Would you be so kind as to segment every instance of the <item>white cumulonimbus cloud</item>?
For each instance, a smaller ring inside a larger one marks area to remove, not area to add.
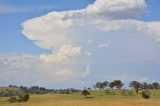
[[[154,32],[155,34],[159,34],[159,28],[156,26],[159,26],[160,24],[159,22],[145,22],[137,20],[137,18],[142,11],[143,10],[147,7],[145,0],[118,0],[114,1],[106,0],[97,0],[92,4],[88,5],[85,9],[68,11],[60,12],[53,12],[49,13],[46,15],[25,21],[23,24],[23,33],[28,39],[33,40],[35,44],[42,48],[48,49],[52,50],[52,49],[58,52],[61,47],[65,45],[76,45],[75,39],[79,37],[76,36],[80,35],[85,37],[84,33],[76,30],[81,30],[82,27],[94,28],[98,30],[109,31],[115,31],[123,29],[131,28],[135,28],[139,30],[143,30],[143,31],[147,29],[148,32]]]
[[[34,70],[41,70],[38,72],[34,71],[38,73],[36,78],[39,76],[44,75],[49,76],[46,78],[55,78],[55,80],[59,78],[63,80],[70,79],[82,78],[86,77],[91,74],[90,69],[90,65],[94,60],[89,60],[92,56],[90,52],[90,48],[95,48],[98,44],[98,47],[102,48],[106,48],[112,44],[112,41],[108,46],[108,43],[103,43],[107,41],[101,41],[101,36],[98,34],[103,33],[103,35],[107,35],[109,33],[123,30],[124,31],[135,30],[151,35],[156,42],[160,42],[160,22],[146,22],[138,19],[138,18],[142,11],[146,9],[147,7],[145,0],[97,0],[92,4],[88,5],[86,8],[78,10],[74,10],[58,12],[51,12],[45,15],[24,21],[22,25],[23,29],[23,33],[25,37],[32,41],[41,48],[47,49],[51,51],[50,55],[45,53],[38,57],[38,62],[39,64],[35,67],[41,67]],[[80,72],[76,70],[82,70],[81,66],[84,67],[84,63],[86,68],[85,71]],[[44,81],[39,81],[42,82]]]
[[[46,62],[51,62],[55,63],[56,62],[60,63],[72,61],[80,61],[75,57],[84,57],[86,54],[86,45],[90,45],[94,46],[93,41],[96,43],[96,39],[92,38],[92,36],[87,36],[97,32],[97,36],[102,37],[98,35],[98,32],[105,32],[103,33],[113,32],[121,30],[129,30],[131,29],[144,32],[144,33],[149,34],[154,38],[156,42],[160,41],[160,22],[145,22],[137,19],[143,10],[145,10],[147,7],[145,0],[97,0],[92,4],[88,5],[85,9],[67,11],[59,12],[51,12],[43,16],[38,17],[28,20],[23,23],[23,34],[41,48],[52,50],[52,54],[44,54],[39,57]],[[98,47],[102,48],[106,48],[109,46],[108,43],[104,43],[100,41],[97,43]],[[56,74],[58,75],[62,75],[67,72],[66,70],[62,70]],[[73,74],[72,71],[69,71],[68,72],[68,76]],[[82,58],[81,61],[86,61],[86,58]],[[91,54],[93,53],[87,52],[87,54]],[[86,44],[82,41],[85,40]],[[87,40],[91,38],[93,40]],[[92,56],[88,55],[86,56]]]

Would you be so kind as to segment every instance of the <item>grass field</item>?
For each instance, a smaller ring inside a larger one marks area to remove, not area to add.
[[[135,96],[131,96],[113,95],[107,95],[103,92],[105,91],[92,91],[89,99],[88,97],[87,99],[82,96],[81,93],[69,94],[53,94],[35,95],[30,95],[30,99],[28,102],[24,103],[10,103],[6,100],[9,98],[5,97],[0,97],[0,106],[160,106],[160,98],[159,91],[155,91],[158,92],[156,95],[152,95],[150,99],[144,99],[139,95]]]

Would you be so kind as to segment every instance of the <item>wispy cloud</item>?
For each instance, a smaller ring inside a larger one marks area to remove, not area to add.
[[[100,48],[108,48],[109,46],[109,44],[107,43],[101,43],[97,46]]]
[[[130,81],[135,80],[143,82],[150,82],[151,80],[152,79],[148,77],[140,76],[140,77],[126,74],[123,74],[115,76],[111,79],[114,80],[119,79],[123,81]]]
[[[34,11],[45,10],[51,10],[57,8],[55,6],[51,5],[42,5],[27,7],[18,7],[7,5],[0,3],[0,14],[4,14],[15,13],[22,13]]]

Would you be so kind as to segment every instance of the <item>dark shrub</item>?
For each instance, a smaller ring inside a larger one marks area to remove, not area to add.
[[[29,94],[25,94],[24,96],[19,96],[17,100],[19,102],[27,102],[28,101],[30,97]]]
[[[24,97],[20,96],[17,98],[17,102],[20,102],[18,103],[23,102],[23,98]]]
[[[144,91],[143,90],[141,94],[143,98],[148,99],[150,98],[150,92],[147,90]]]
[[[29,94],[25,94],[24,98],[23,96],[23,101],[26,102],[28,101],[30,97]]]
[[[24,96],[15,97],[11,97],[7,100],[11,103],[19,102],[19,103],[23,102],[27,102],[28,101],[30,97],[29,94],[25,94]]]
[[[91,95],[90,94],[87,90],[83,90],[82,93],[82,95],[86,97],[87,99],[87,95]]]
[[[13,103],[17,102],[17,98],[15,97],[11,97],[7,100],[11,103]]]

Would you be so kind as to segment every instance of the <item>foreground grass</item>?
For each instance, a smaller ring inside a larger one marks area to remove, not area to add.
[[[88,97],[87,99],[82,96],[81,95],[80,93],[72,94],[66,95],[68,94],[54,94],[36,95],[31,95],[31,96],[30,100],[26,103],[8,103],[7,100],[9,98],[0,97],[0,106],[160,106],[160,98],[159,94],[156,96],[154,96],[147,100],[142,98],[141,96],[131,96],[113,95],[107,95],[103,92],[105,91],[92,91],[92,96],[91,94],[89,99]]]

